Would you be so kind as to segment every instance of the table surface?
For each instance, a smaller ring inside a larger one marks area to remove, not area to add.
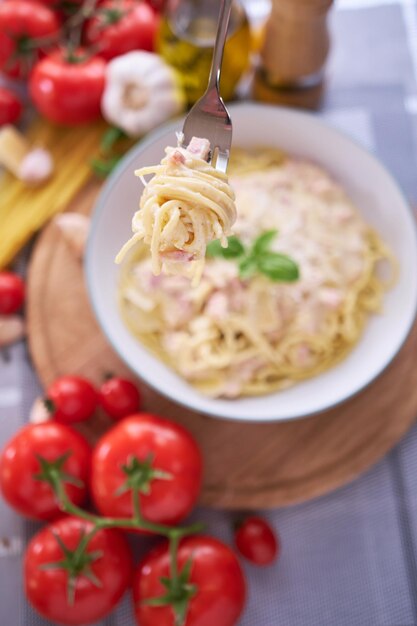
[[[279,533],[282,543],[281,557],[274,567],[258,570],[245,566],[249,584],[248,606],[239,626],[417,626],[417,425],[394,450],[371,470],[350,485],[315,501],[265,514]],[[331,17],[333,45],[328,67],[327,94],[322,113],[327,119],[376,152],[398,179],[411,203],[417,205],[417,6],[415,0],[339,0]],[[0,501],[0,626],[48,626],[26,603],[21,587],[21,561],[25,543],[39,526],[24,521]],[[24,343],[20,343],[0,353],[0,446],[26,421],[31,402],[41,391]],[[231,541],[231,514],[199,508],[194,517],[204,520],[213,534],[226,541]],[[130,601],[127,597],[116,611],[99,626],[133,626]],[[263,0],[245,0],[255,18],[268,7],[268,2]],[[139,552],[147,548],[144,539]],[[26,261],[23,257],[19,262],[22,269]]]

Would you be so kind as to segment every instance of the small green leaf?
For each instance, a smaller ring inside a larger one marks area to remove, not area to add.
[[[226,259],[232,259],[237,258],[243,255],[245,251],[244,247],[241,241],[235,236],[228,237],[228,248],[223,248],[221,244],[220,240],[216,240],[209,243],[207,247],[207,256],[212,257],[218,257]]]
[[[277,229],[273,229],[265,232],[260,235],[255,241],[252,248],[252,252],[255,256],[260,255],[268,251],[270,246],[272,242],[276,237],[278,233]]]
[[[120,128],[111,126],[107,130],[104,134],[101,140],[100,146],[100,150],[104,153],[108,153],[113,147],[115,143],[122,139],[126,138],[126,134]]]
[[[121,154],[116,156],[110,157],[107,159],[93,159],[90,163],[93,170],[96,175],[101,178],[106,178],[110,174],[122,158]]]
[[[259,271],[271,280],[275,282],[293,282],[299,279],[299,269],[297,264],[289,257],[285,255],[271,252],[270,252],[263,255],[257,259],[257,266]]]
[[[256,273],[257,269],[257,259],[252,256],[248,256],[241,260],[239,264],[239,274],[242,279],[250,278]]]

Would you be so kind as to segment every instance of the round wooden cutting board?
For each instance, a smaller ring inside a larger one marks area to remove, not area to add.
[[[270,508],[300,502],[326,493],[352,480],[383,456],[407,431],[417,415],[417,369],[414,362],[417,349],[417,327],[416,325],[401,352],[387,370],[364,391],[336,408],[303,420],[272,424],[246,424],[211,418],[193,412],[171,402],[143,384],[144,408],[171,418],[183,424],[194,434],[203,450],[205,465],[205,479],[201,502],[206,505],[234,509]],[[35,366],[42,382],[45,386],[57,376],[70,373],[83,375],[99,383],[107,372],[131,375],[104,338],[92,313],[85,287],[82,266],[74,256],[56,226],[52,222],[40,236],[33,253],[28,280],[28,314],[29,344]],[[99,187],[91,185],[77,197],[69,209],[89,212]],[[110,422],[101,414],[88,424],[87,435],[94,439]]]

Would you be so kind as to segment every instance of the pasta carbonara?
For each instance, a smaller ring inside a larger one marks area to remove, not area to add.
[[[218,171],[206,161],[210,151],[210,145],[207,139],[193,138],[187,149],[167,147],[166,155],[159,165],[140,169],[134,173],[142,179],[145,186],[140,202],[140,210],[135,213],[132,222],[133,237],[126,243],[116,258],[116,262],[120,262],[129,248],[141,241],[150,246],[153,273],[180,274],[193,279],[193,284],[197,284],[203,272],[207,242],[219,239],[223,246],[227,247],[227,237],[236,218],[236,211],[233,192],[224,173]],[[147,183],[144,177],[150,173],[155,176]]]
[[[153,275],[154,263],[144,245],[134,252],[123,266],[120,283],[120,306],[126,323],[134,335],[151,350],[205,394],[226,397],[261,394],[284,388],[327,369],[343,358],[359,339],[369,315],[380,311],[384,290],[389,286],[381,277],[382,261],[387,260],[391,270],[394,263],[390,253],[375,231],[367,225],[342,188],[323,170],[310,162],[286,157],[277,152],[263,151],[258,153],[236,152],[230,167],[230,181],[236,195],[238,217],[232,232],[247,249],[264,232],[276,228],[277,235],[270,244],[273,251],[287,255],[298,264],[300,278],[294,282],[274,282],[259,272],[242,278],[238,261],[227,258],[208,258],[198,285],[192,288],[184,276]]]

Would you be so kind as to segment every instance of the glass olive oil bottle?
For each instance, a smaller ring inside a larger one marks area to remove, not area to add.
[[[193,104],[204,92],[207,86],[218,19],[220,0],[172,0],[168,3],[165,15],[162,20],[157,40],[157,50],[162,56],[180,75],[189,104]],[[222,67],[221,94],[226,101],[232,98],[237,84],[242,75],[249,65],[250,37],[249,25],[245,11],[236,1],[233,5]]]

